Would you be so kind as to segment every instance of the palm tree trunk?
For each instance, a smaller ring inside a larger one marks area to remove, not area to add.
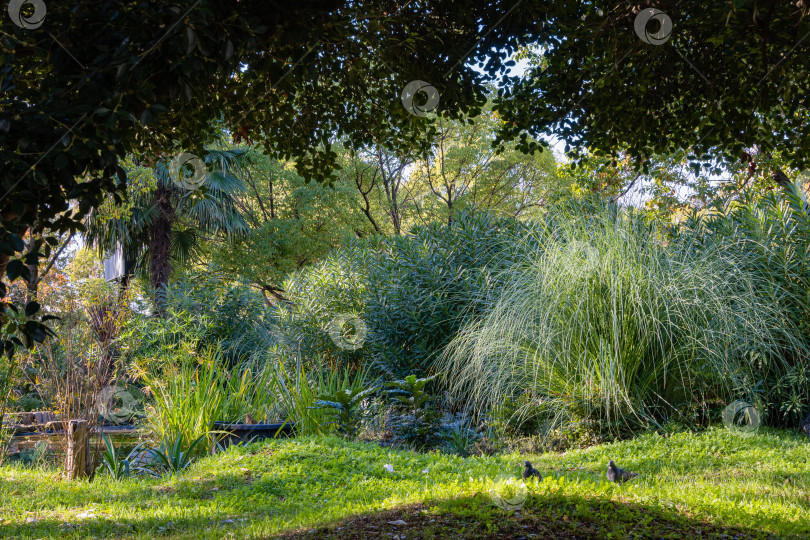
[[[156,202],[159,214],[149,227],[149,268],[150,280],[156,295],[156,313],[161,317],[165,311],[165,297],[163,293],[168,285],[171,271],[171,238],[172,226],[175,219],[175,213],[171,201],[171,192],[166,186],[159,186],[156,191]]]

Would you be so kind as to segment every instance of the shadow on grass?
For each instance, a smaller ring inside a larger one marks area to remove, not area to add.
[[[268,537],[290,539],[299,538],[361,539],[378,537],[387,538],[430,539],[513,539],[546,538],[584,539],[619,538],[680,538],[769,539],[778,537],[766,532],[735,527],[727,528],[691,518],[672,510],[595,498],[530,495],[522,509],[515,512],[505,511],[495,506],[489,494],[477,494],[472,497],[427,502],[366,515],[357,516],[314,529],[306,529]],[[391,524],[400,520],[406,524]]]
[[[343,519],[326,522],[315,517],[316,527],[276,534],[265,534],[265,538],[350,539],[382,538],[433,539],[471,539],[482,538],[505,539],[553,538],[575,539],[620,538],[680,538],[769,539],[778,537],[766,531],[737,527],[725,527],[691,517],[670,508],[618,502],[609,498],[562,495],[529,495],[522,509],[515,512],[505,511],[495,506],[489,494],[479,493],[474,496],[424,502],[389,510],[357,514]],[[295,516],[293,509],[255,513],[248,517],[225,504],[202,516],[192,502],[184,511],[169,518],[148,517],[143,519],[96,517],[70,524],[47,518],[21,526],[0,526],[0,537],[28,538],[57,537],[62,538],[115,537],[217,538],[248,535],[257,538],[255,529],[248,534],[246,528],[271,516],[279,518]],[[804,538],[810,537],[810,525],[796,525],[804,528],[787,537]],[[391,524],[401,519],[405,524]]]

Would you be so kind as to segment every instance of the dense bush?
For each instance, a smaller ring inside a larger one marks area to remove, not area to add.
[[[484,213],[463,213],[449,225],[435,223],[425,227],[416,227],[409,236],[393,238],[384,244],[383,252],[369,262],[366,301],[366,317],[371,323],[369,330],[369,345],[373,355],[372,365],[380,372],[396,379],[415,373],[420,376],[432,373],[434,362],[468,317],[478,317],[487,306],[492,295],[497,294],[501,272],[516,262],[527,249],[526,225],[516,220],[495,217]]]
[[[162,318],[143,312],[133,318],[127,328],[129,348],[128,352],[133,360],[160,361],[161,356],[176,350],[189,350],[201,355],[212,348],[217,349],[230,367],[244,362],[263,363],[266,358],[266,352],[274,343],[268,311],[261,295],[243,284],[234,284],[214,266],[201,271],[189,273],[165,289],[165,312]]]
[[[521,404],[513,420],[540,419],[548,430],[585,421],[595,430],[621,431],[668,420],[692,421],[687,412],[695,405],[730,396],[735,389],[745,399],[756,398],[746,361],[752,355],[769,356],[782,347],[798,347],[782,324],[784,311],[757,293],[756,277],[736,258],[710,245],[698,250],[689,242],[665,242],[655,228],[633,214],[613,207],[592,212],[552,212],[536,230],[538,248],[522,263],[508,268],[509,283],[482,319],[473,320],[456,336],[442,364],[454,396],[480,411],[488,411],[512,399]]]
[[[282,344],[286,347],[301,347],[302,355],[322,361],[368,366],[374,374],[397,379],[415,373],[421,376],[431,372],[435,360],[467,317],[479,314],[488,302],[488,295],[497,289],[498,276],[526,250],[526,227],[518,221],[494,217],[483,213],[462,213],[450,226],[437,224],[416,228],[408,235],[353,243],[334,253],[325,260],[291,277],[285,286],[291,304],[279,305],[277,317]],[[359,332],[362,348],[340,347],[330,335],[330,325],[342,315],[350,315],[342,320],[349,326],[360,324],[362,328],[349,328],[350,332]]]
[[[334,368],[349,365],[354,367],[367,362],[366,348],[362,347],[340,348],[330,336],[331,327],[339,316],[353,316],[364,318],[364,295],[367,285],[365,268],[374,251],[366,244],[352,243],[334,252],[325,259],[291,276],[284,284],[285,294],[289,301],[277,304],[273,314],[275,326],[274,331],[282,351],[291,357],[303,358],[318,369],[328,365]]]
[[[810,348],[810,209],[800,186],[794,186],[790,191],[770,195],[757,201],[732,202],[715,211],[693,214],[678,230],[679,236],[690,238],[702,249],[719,249],[735,256],[745,270],[756,276],[757,294],[782,309],[786,317],[783,326],[803,342],[805,351]],[[759,389],[760,400],[769,414],[771,423],[796,424],[810,409],[810,357],[792,348],[754,356],[749,366],[751,371],[749,384]]]

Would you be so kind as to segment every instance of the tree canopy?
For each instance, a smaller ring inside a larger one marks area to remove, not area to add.
[[[718,160],[739,161],[747,148],[786,149],[795,168],[801,169],[810,164],[810,132],[807,115],[810,59],[810,24],[807,1],[737,0],[730,2],[706,2],[663,0],[644,5],[627,2],[558,2],[537,20],[538,38],[535,68],[502,92],[496,108],[506,119],[500,139],[553,133],[564,139],[574,150],[616,155],[620,149],[641,163],[653,154],[671,154],[691,147],[690,162],[695,166],[716,166]],[[524,150],[531,147],[530,139],[525,139]]]

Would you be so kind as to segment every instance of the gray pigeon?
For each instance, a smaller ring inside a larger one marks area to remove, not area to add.
[[[607,478],[612,482],[618,482],[616,483],[624,482],[630,479],[639,475],[636,473],[630,472],[620,468],[615,464],[613,460],[610,460],[608,465]]]
[[[525,461],[525,468],[523,472],[523,479],[526,480],[532,477],[536,477],[539,481],[542,477],[538,470],[533,467],[529,461]]]

